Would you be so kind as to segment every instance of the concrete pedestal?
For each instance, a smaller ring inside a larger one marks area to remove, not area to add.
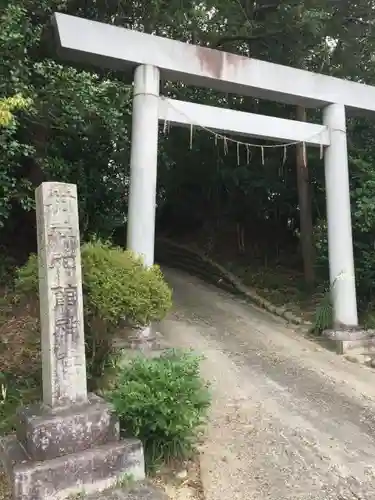
[[[163,490],[155,488],[154,486],[146,483],[141,483],[128,487],[115,489],[111,491],[106,491],[100,494],[89,495],[86,500],[168,500],[169,498]]]
[[[342,327],[334,329],[325,330],[322,335],[330,341],[338,354],[348,354],[346,353],[360,350],[362,354],[370,351],[375,347],[375,330],[366,330],[355,326],[353,327]]]
[[[138,439],[119,440],[119,423],[106,402],[95,395],[89,395],[87,403],[58,409],[52,409],[41,405],[37,405],[24,408],[19,411],[19,421],[16,435],[0,439],[0,456],[11,483],[14,500],[63,500],[74,494],[100,492],[116,485],[127,474],[135,480],[143,480],[145,476],[143,448],[141,443]]]

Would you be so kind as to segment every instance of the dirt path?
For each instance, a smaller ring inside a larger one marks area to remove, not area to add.
[[[212,381],[214,399],[207,441],[202,453],[202,476],[207,500],[330,500],[375,499],[375,372],[365,367],[354,364],[317,346],[270,315],[183,273],[167,270],[166,275],[174,289],[175,311],[162,325],[163,332],[174,346],[191,347],[207,356],[203,367],[204,375]]]

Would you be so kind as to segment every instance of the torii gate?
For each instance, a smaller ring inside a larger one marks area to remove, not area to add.
[[[166,120],[180,125],[199,124],[212,129],[282,141],[297,141],[324,147],[330,278],[333,289],[335,324],[356,327],[358,323],[353,253],[346,130],[346,108],[356,112],[360,110],[375,111],[375,87],[296,69],[130,30],[55,12],[53,21],[58,37],[58,52],[65,59],[121,71],[129,66],[135,68],[132,125],[130,189],[128,215],[128,248],[144,256],[146,265],[152,265],[154,261],[155,216],[158,142],[158,120]],[[170,80],[181,80],[187,84],[204,87],[311,108],[323,108],[323,126],[161,98],[159,94],[160,74]]]

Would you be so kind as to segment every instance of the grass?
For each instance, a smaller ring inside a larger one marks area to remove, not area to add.
[[[33,304],[23,308],[14,304],[10,304],[4,291],[1,290],[0,312],[0,436],[7,435],[15,430],[16,412],[18,407],[40,398],[41,390],[41,370],[39,350],[40,336],[38,322],[32,312]],[[0,473],[0,500],[11,500],[11,494],[5,474]]]
[[[6,478],[5,474],[0,472],[0,500],[11,500],[11,494],[8,482]]]
[[[15,430],[15,417],[17,408],[22,405],[27,404],[38,399],[40,395],[39,381],[31,378],[27,380],[19,380],[3,372],[0,378],[0,436],[5,435],[10,433]]]

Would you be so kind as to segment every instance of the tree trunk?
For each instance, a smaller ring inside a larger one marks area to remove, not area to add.
[[[296,153],[297,181],[300,216],[300,231],[301,247],[304,270],[304,276],[307,286],[311,287],[314,285],[315,277],[314,267],[315,259],[315,253],[313,237],[312,203],[308,169],[306,149],[303,144],[298,144]],[[297,121],[306,121],[306,111],[304,107],[297,106]]]

